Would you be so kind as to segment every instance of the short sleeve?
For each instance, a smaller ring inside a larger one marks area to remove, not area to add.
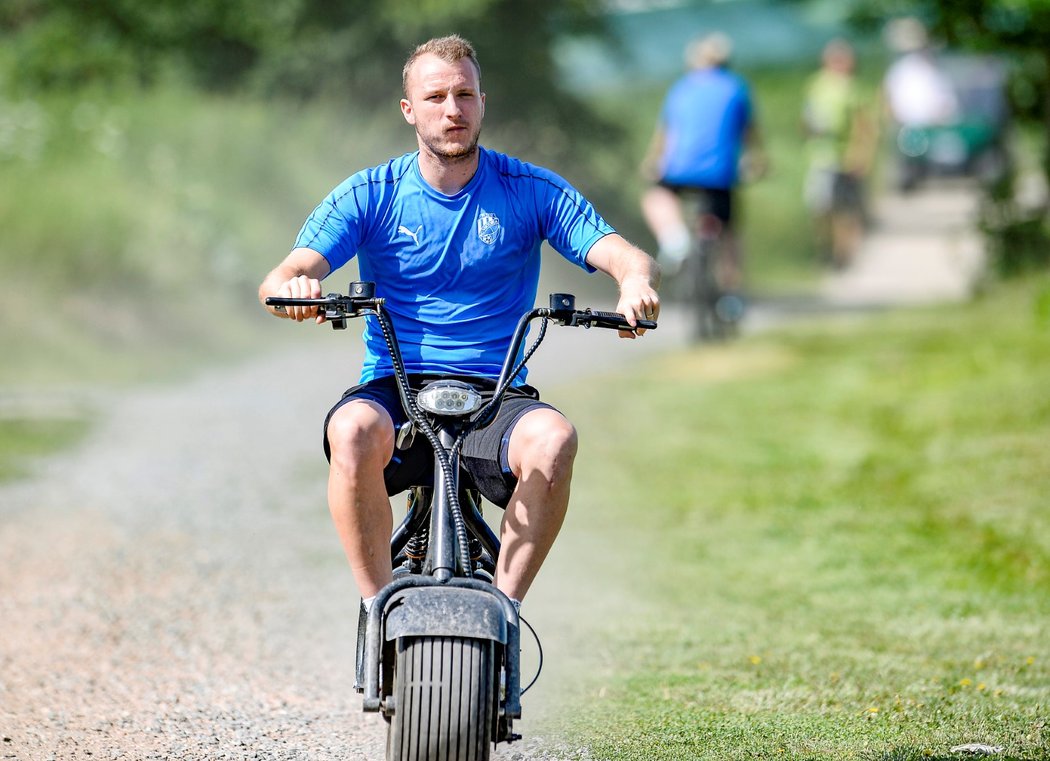
[[[594,268],[586,262],[586,255],[597,240],[615,231],[583,196],[565,180],[552,172],[537,169],[533,179],[536,184],[543,235],[554,249],[567,259],[590,272],[595,272]]]
[[[295,248],[308,248],[324,255],[333,272],[355,256],[363,237],[363,199],[359,197],[362,187],[368,187],[355,175],[332,191],[312,212],[302,227],[295,242]]]

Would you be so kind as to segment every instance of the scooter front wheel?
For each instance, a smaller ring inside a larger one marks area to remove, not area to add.
[[[394,761],[425,759],[432,761],[487,761],[490,756],[497,701],[497,642],[488,640],[453,637],[422,636],[398,639],[393,688],[393,714],[388,730],[387,760]]]

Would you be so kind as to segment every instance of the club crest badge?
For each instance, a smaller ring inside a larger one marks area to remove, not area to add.
[[[482,213],[478,219],[477,226],[479,239],[484,243],[490,245],[494,243],[498,238],[501,227],[499,219],[496,215],[489,213]]]

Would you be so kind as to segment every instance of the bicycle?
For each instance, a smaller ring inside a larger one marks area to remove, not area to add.
[[[508,389],[543,340],[549,321],[564,326],[633,330],[623,314],[577,309],[572,294],[550,294],[550,307],[532,309],[519,319],[490,399],[486,402],[475,385],[439,376],[417,391],[412,389],[397,342],[394,326],[372,283],[353,282],[347,296],[333,293],[318,299],[269,297],[265,302],[273,307],[317,306],[334,329],[344,329],[348,319],[371,315],[377,320],[390,353],[400,397],[409,422],[397,438],[424,435],[434,451],[433,482],[410,489],[406,516],[393,532],[390,543],[394,580],[378,592],[368,612],[360,605],[355,690],[363,694],[363,711],[381,713],[387,723],[387,761],[487,761],[495,743],[522,739],[513,730],[513,721],[521,717],[520,626],[523,621],[512,602],[492,584],[501,542],[483,519],[480,492],[460,485],[458,454],[467,434],[493,421]],[[540,331],[528,351],[521,351],[531,322],[542,318]],[[637,328],[656,329],[656,322],[639,320]]]
[[[727,272],[733,264],[729,259],[724,231],[724,222],[706,209],[702,197],[697,199],[689,251],[676,278],[679,282],[683,300],[690,312],[692,336],[698,340],[722,340],[735,335],[745,310],[744,299],[731,286]]]

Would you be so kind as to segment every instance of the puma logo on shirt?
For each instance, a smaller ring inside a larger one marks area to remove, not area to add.
[[[415,231],[409,230],[406,226],[402,225],[398,228],[398,233],[403,233],[411,237],[418,247],[420,242],[418,236],[422,230],[422,226],[419,226]]]

